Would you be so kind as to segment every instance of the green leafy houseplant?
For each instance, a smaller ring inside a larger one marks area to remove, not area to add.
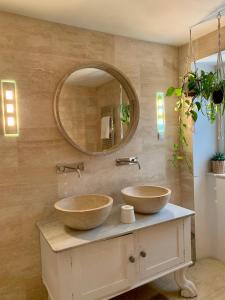
[[[225,161],[225,154],[223,153],[219,153],[219,152],[215,154],[211,159],[213,161]]]
[[[220,174],[224,174],[225,172],[225,154],[223,153],[216,153],[211,159],[212,165],[212,169],[213,173]]]
[[[223,114],[225,110],[225,101],[224,96],[225,84],[225,80],[219,80],[217,72],[206,72],[202,70],[201,72],[189,72],[183,77],[181,86],[177,88],[172,86],[168,88],[166,95],[171,96],[175,95],[179,98],[175,105],[175,109],[179,114],[179,127],[178,142],[173,145],[172,162],[175,166],[180,161],[185,161],[189,169],[191,170],[191,163],[186,154],[186,149],[188,145],[187,138],[186,139],[187,122],[188,118],[192,118],[193,124],[197,121],[199,113],[205,115],[211,123],[215,122],[217,114]]]
[[[122,123],[128,125],[130,122],[130,106],[131,105],[127,104],[124,103],[120,105],[120,119]]]

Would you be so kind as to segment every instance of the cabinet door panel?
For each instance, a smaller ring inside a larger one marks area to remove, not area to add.
[[[133,283],[135,272],[135,263],[129,262],[129,256],[134,255],[134,247],[133,234],[128,235],[95,243],[72,250],[72,269],[75,289],[74,290],[74,299],[83,299],[87,300],[102,299],[113,293],[129,288]]]
[[[138,234],[139,252],[144,251],[146,254],[145,258],[140,255],[140,279],[149,278],[154,276],[161,272],[165,271],[183,262],[184,262],[184,245],[183,224],[183,220],[179,220],[171,222],[165,223],[155,226],[141,230]]]

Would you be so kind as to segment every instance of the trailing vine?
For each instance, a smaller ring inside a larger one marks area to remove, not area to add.
[[[224,95],[225,87],[225,79],[218,80],[218,76],[217,72],[206,72],[202,70],[201,72],[188,72],[183,78],[181,87],[169,87],[166,94],[168,96],[177,96],[178,100],[175,105],[175,109],[179,114],[178,142],[173,145],[172,159],[171,160],[174,165],[177,166],[179,162],[184,161],[190,171],[192,167],[192,164],[185,151],[188,146],[187,136],[186,138],[187,122],[190,117],[194,124],[197,120],[200,113],[207,117],[210,122],[213,123],[217,120],[217,115],[223,115],[225,110],[225,99]]]

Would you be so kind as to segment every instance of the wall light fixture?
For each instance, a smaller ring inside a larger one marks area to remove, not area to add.
[[[158,139],[162,139],[164,137],[165,131],[165,110],[164,97],[164,93],[162,92],[157,92],[156,95],[156,99],[157,117],[157,127]]]
[[[7,136],[18,136],[19,134],[18,110],[17,98],[16,83],[14,80],[1,80],[1,95],[2,105],[3,125],[4,135]]]

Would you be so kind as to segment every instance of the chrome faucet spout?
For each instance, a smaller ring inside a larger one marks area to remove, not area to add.
[[[140,171],[141,167],[141,166],[139,161],[137,161],[137,164]]]

